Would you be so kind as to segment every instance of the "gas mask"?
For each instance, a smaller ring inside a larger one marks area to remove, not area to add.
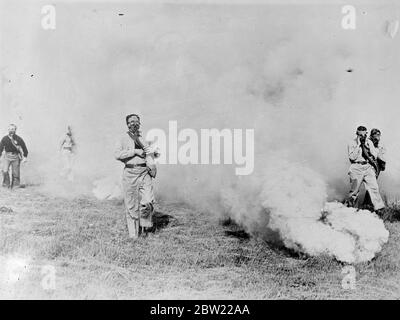
[[[140,123],[135,123],[131,125],[130,126],[129,128],[132,133],[139,133],[140,125]]]

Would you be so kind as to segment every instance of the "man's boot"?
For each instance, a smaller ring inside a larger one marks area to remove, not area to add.
[[[383,221],[387,221],[392,222],[392,214],[394,214],[390,211],[392,210],[388,210],[384,208],[374,211]]]
[[[16,189],[21,187],[20,185],[20,181],[19,177],[12,176],[12,182],[11,187],[12,189]]]
[[[350,207],[355,207],[355,202],[356,202],[354,198],[350,197],[349,198],[345,200],[345,203],[344,201],[345,206]]]
[[[384,220],[385,214],[385,210],[386,209],[382,208],[375,211],[375,213],[383,220]]]

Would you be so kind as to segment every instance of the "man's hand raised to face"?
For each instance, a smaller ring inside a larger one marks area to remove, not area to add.
[[[365,131],[358,131],[357,134],[357,139],[359,144],[362,145],[366,145],[367,132]]]

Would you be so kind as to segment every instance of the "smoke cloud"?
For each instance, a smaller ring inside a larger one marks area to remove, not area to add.
[[[353,208],[348,208],[337,202],[327,202],[326,187],[322,177],[314,171],[299,164],[270,158],[270,165],[262,174],[257,182],[226,189],[222,193],[223,203],[235,220],[246,226],[248,231],[270,241],[280,241],[288,248],[311,255],[328,254],[345,263],[357,263],[371,260],[388,240],[389,234],[382,221],[375,214],[365,210],[357,211]]]
[[[3,1],[0,8],[0,66],[1,70],[0,127],[6,129],[8,123],[15,122],[30,151],[30,161],[22,171],[26,182],[40,184],[46,192],[62,196],[95,195],[103,199],[117,196],[122,167],[113,157],[114,142],[125,132],[125,115],[133,112],[141,115],[144,132],[156,128],[168,131],[169,120],[177,121],[178,129],[191,128],[198,131],[203,128],[255,129],[255,170],[250,176],[237,177],[233,165],[160,165],[156,184],[157,195],[168,200],[183,200],[202,210],[233,217],[250,231],[268,238],[278,236],[286,246],[312,254],[327,252],[342,261],[355,262],[371,259],[388,237],[383,226],[374,215],[328,204],[325,222],[319,220],[326,201],[342,200],[348,190],[346,143],[353,137],[357,125],[379,128],[388,151],[387,169],[380,178],[381,190],[393,201],[398,195],[399,185],[398,104],[400,93],[397,86],[400,69],[400,40],[392,30],[388,35],[388,21],[398,20],[399,6],[383,1],[379,6],[361,3],[356,6],[357,26],[355,30],[344,30],[341,25],[341,5],[332,2],[328,5],[210,5],[102,3],[56,2],[57,30],[46,31],[41,28],[41,2]],[[61,162],[57,150],[67,125],[71,125],[77,144],[74,184],[59,177]]]

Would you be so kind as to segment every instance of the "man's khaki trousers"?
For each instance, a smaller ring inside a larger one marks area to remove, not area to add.
[[[147,167],[137,167],[135,168],[125,168],[123,174],[123,180],[122,178],[123,185],[124,199],[126,210],[126,215],[129,234],[130,238],[137,238],[139,235],[139,227],[152,227],[152,221],[154,197],[152,180]]]
[[[349,174],[351,187],[350,188],[349,197],[355,202],[358,197],[360,188],[362,183],[364,182],[365,188],[369,193],[371,198],[371,201],[374,207],[374,210],[378,210],[385,207],[381,196],[379,192],[379,188],[376,177],[375,171],[370,164],[364,164],[354,163],[350,165]]]

